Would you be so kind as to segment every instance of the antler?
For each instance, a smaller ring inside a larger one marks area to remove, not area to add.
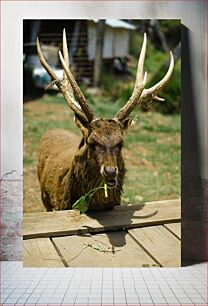
[[[147,39],[146,34],[145,32],[144,35],[143,43],[138,63],[136,78],[136,80],[133,93],[131,97],[124,107],[116,114],[115,118],[121,121],[122,121],[126,118],[127,118],[136,105],[151,101],[152,100],[164,101],[165,100],[159,97],[158,98],[158,94],[166,84],[167,84],[171,77],[173,71],[174,65],[174,60],[172,52],[170,50],[170,63],[169,68],[166,74],[161,81],[160,81],[155,85],[148,89],[145,89],[141,90],[141,94],[137,94],[142,87],[143,83],[145,87],[146,79],[146,71],[144,74],[143,70],[146,50]]]
[[[87,103],[84,96],[70,71],[68,67],[69,63],[69,60],[67,47],[66,34],[64,29],[63,34],[63,49],[64,59],[62,55],[61,56],[61,60],[64,70],[64,78],[63,82],[60,80],[58,78],[46,61],[42,53],[38,37],[37,38],[37,50],[40,61],[43,66],[46,70],[47,72],[50,76],[52,80],[57,86],[63,95],[66,101],[75,114],[76,114],[81,118],[86,121],[91,122],[94,118],[95,120],[95,115],[90,107]],[[78,106],[75,100],[74,101],[73,93],[73,89],[74,91],[79,103],[79,104]],[[80,110],[79,105],[81,108],[81,110]],[[59,54],[61,54],[60,51]]]
[[[122,121],[128,117],[129,115],[133,110],[138,103],[138,102],[143,91],[145,86],[147,77],[147,73],[145,72],[143,80],[140,84],[136,85],[135,86],[134,90],[132,95],[124,107],[123,106],[115,116],[114,118],[117,120]]]
[[[59,56],[65,73],[74,91],[82,110],[86,116],[89,122],[90,122],[96,118],[95,115],[90,107],[87,103],[85,98],[82,92],[74,78],[68,66],[66,61],[63,57],[60,51],[59,52]],[[63,39],[66,43],[65,31],[63,33]],[[64,52],[66,53],[65,50]]]
[[[138,103],[144,89],[145,84],[146,84],[147,75],[146,71],[143,76],[143,64],[145,56],[146,48],[146,35],[145,33],[139,60],[138,62],[138,66],[137,71],[136,80],[134,88],[132,95],[128,101],[125,105],[125,106],[121,108],[114,118],[120,121],[122,121],[128,117]]]

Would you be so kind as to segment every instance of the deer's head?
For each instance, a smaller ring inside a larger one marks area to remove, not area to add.
[[[93,111],[87,102],[81,90],[75,80],[69,68],[69,61],[66,35],[64,29],[63,34],[63,54],[59,51],[60,58],[64,71],[63,80],[59,80],[44,58],[41,50],[38,38],[37,39],[37,49],[40,60],[43,66],[51,77],[52,81],[56,84],[69,106],[75,114],[75,121],[77,125],[83,133],[84,145],[88,147],[89,158],[93,158],[96,162],[101,174],[104,178],[108,186],[112,188],[116,186],[119,169],[118,164],[123,144],[123,136],[124,132],[131,124],[132,120],[129,116],[133,110],[137,105],[155,100],[163,101],[163,99],[157,96],[161,90],[168,82],[172,74],[174,65],[174,61],[172,53],[170,51],[170,63],[169,68],[166,74],[160,82],[150,88],[146,89],[144,87],[146,83],[147,73],[143,71],[147,40],[145,34],[139,59],[135,83],[132,95],[126,104],[118,112],[113,119],[107,119],[97,118]],[[74,95],[77,97],[75,101]]]

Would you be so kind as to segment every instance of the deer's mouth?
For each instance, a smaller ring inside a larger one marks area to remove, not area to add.
[[[103,176],[103,177],[108,188],[115,188],[117,184],[117,167],[103,166],[102,166],[100,171],[102,176]]]
[[[111,178],[109,179],[105,178],[105,181],[109,189],[110,188],[115,188],[117,184],[116,178]]]

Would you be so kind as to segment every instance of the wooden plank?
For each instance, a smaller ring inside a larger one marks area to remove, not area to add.
[[[151,266],[156,265],[155,261],[124,231],[118,231],[114,232],[110,232],[101,234],[93,235],[89,234],[85,236],[69,236],[65,237],[53,238],[56,247],[65,259],[66,262],[69,267],[132,267]]]
[[[165,227],[171,232],[179,239],[181,239],[181,224],[179,223],[172,223],[168,224],[164,224]]]
[[[39,239],[35,239],[27,240],[23,241],[23,261],[24,267],[64,267],[64,264],[63,264],[54,247],[49,238],[39,238]]]
[[[87,214],[79,215],[77,211],[68,210],[68,211],[43,212],[35,213],[25,213],[23,218],[24,230],[24,239],[47,237],[54,237],[68,235],[81,234],[89,232],[90,233],[97,233],[109,230],[147,226],[157,224],[162,224],[180,221],[180,200],[170,200],[168,201],[161,201],[148,203],[139,205],[127,206],[122,206],[116,207],[112,210],[108,211],[102,211],[92,212]]]
[[[179,240],[164,227],[165,226],[159,225],[161,226],[155,226],[147,227],[136,229],[132,229],[128,231],[128,232],[148,254],[151,254],[158,264],[164,267],[179,267],[181,264],[181,245]]]

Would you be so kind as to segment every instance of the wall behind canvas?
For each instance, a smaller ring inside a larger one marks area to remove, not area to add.
[[[24,1],[12,2],[3,1],[1,5],[1,18],[2,22],[1,39],[1,166],[1,260],[22,260],[22,222],[23,146],[22,131],[23,127],[22,110],[22,90],[23,86],[22,69],[22,25],[23,19],[42,19],[47,18],[56,19],[79,18],[83,19],[90,18],[98,18],[149,19],[153,18],[162,19],[181,19],[182,25],[182,264],[194,261],[199,261],[207,259],[206,246],[208,228],[207,220],[208,171],[207,162],[207,121],[206,117],[207,111],[207,28],[207,1],[140,1],[136,2],[132,1],[101,1],[91,2],[79,1],[28,2]]]

